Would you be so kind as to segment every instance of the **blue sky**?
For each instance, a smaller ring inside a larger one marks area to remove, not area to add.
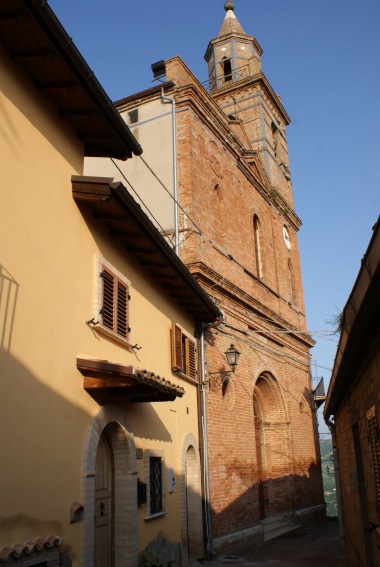
[[[287,132],[296,211],[303,223],[299,235],[308,327],[312,331],[332,328],[328,321],[342,310],[352,288],[375,223],[380,212],[380,186],[378,165],[380,161],[380,114],[377,103],[380,97],[380,0],[340,0],[309,2],[298,0],[270,0],[263,2],[235,0],[235,13],[246,33],[255,36],[264,50],[262,61],[263,71],[282,100],[292,120]],[[223,0],[207,0],[196,2],[167,0],[160,2],[149,0],[130,2],[119,0],[49,0],[51,6],[112,100],[116,100],[152,86],[151,63],[179,55],[201,81],[207,80],[207,66],[203,59],[209,40],[217,36],[224,17]],[[335,355],[336,344],[330,340],[320,339],[312,351],[313,359],[320,367],[312,373],[323,377],[328,382]]]

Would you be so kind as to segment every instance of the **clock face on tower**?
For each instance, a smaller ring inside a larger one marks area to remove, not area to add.
[[[291,244],[289,234],[286,227],[284,225],[283,230],[283,236],[284,242],[288,250],[290,251],[291,247]]]

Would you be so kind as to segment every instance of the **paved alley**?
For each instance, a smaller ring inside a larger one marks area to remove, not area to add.
[[[259,546],[250,545],[242,547],[236,547],[227,555],[220,556],[209,564],[218,565],[231,565],[235,564],[244,567],[257,566],[262,567],[267,566],[296,567],[345,567],[344,553],[338,530],[338,522],[332,521],[328,521],[295,530]]]

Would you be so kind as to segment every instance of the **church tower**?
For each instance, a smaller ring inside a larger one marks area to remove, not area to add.
[[[293,203],[286,136],[286,126],[290,123],[290,119],[283,106],[281,99],[273,90],[261,69],[261,56],[263,51],[256,38],[245,33],[234,12],[234,2],[228,0],[225,4],[226,14],[218,36],[209,43],[205,56],[208,65],[210,90],[214,99],[233,123],[232,128],[240,133],[239,139],[243,144],[248,155],[250,151],[259,152],[274,194],[278,193],[291,208]]]
[[[206,550],[220,551],[227,542],[247,539],[259,543],[273,536],[275,519],[282,518],[281,534],[291,524],[312,523],[325,516],[316,420],[316,409],[310,377],[310,350],[314,343],[307,330],[297,233],[302,223],[294,210],[286,134],[290,120],[280,99],[261,70],[262,49],[254,36],[246,34],[235,15],[233,1],[225,4],[225,16],[218,37],[210,42],[205,56],[209,70],[209,90],[205,89],[179,56],[155,64],[162,73],[158,85],[118,101],[116,106],[144,149],[143,159],[120,165],[154,220],[169,240],[177,243],[179,257],[223,313],[223,319],[217,327],[197,328],[197,380],[200,414],[199,451],[202,468]],[[199,525],[199,519],[182,514],[182,549],[188,553],[188,525]],[[174,296],[184,301],[169,275],[165,284]],[[231,368],[227,356],[231,351],[240,353],[239,363]],[[173,375],[186,387],[186,378],[174,364]],[[116,176],[115,168],[106,172],[102,163],[102,175]],[[178,214],[177,231],[172,220],[173,207]],[[189,420],[196,416],[178,414],[178,419]],[[92,168],[91,175],[99,175],[100,171]],[[156,263],[154,274],[163,269]]]

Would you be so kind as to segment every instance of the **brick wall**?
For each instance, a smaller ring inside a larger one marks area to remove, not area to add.
[[[209,426],[209,452],[211,503],[213,515],[213,534],[216,539],[232,533],[242,532],[259,523],[261,518],[281,514],[294,515],[296,511],[323,505],[319,453],[316,440],[314,404],[310,390],[309,349],[312,343],[307,335],[296,228],[266,196],[258,179],[253,186],[238,166],[238,156],[202,118],[187,108],[178,114],[178,151],[180,202],[192,219],[181,216],[181,227],[184,231],[180,254],[193,273],[225,313],[226,327],[210,332],[207,338],[206,361],[209,372],[229,370],[223,354],[232,342],[241,352],[240,364],[228,383],[222,383],[223,375],[212,377],[207,386],[207,407]],[[263,279],[259,278],[254,240],[253,218],[256,213],[260,220]],[[283,226],[289,231],[291,250],[287,249],[283,237]],[[291,259],[294,297],[290,296],[289,259]],[[254,414],[254,401],[260,416]]]
[[[363,527],[369,527],[369,522],[380,525],[380,504],[377,498],[371,447],[368,438],[367,413],[371,408],[375,407],[379,417],[380,409],[380,352],[378,351],[358,378],[357,384],[350,392],[340,409],[335,415],[335,421],[343,503],[343,516],[345,547],[349,566],[360,565],[366,565],[365,546],[365,538],[367,537],[374,559],[374,564],[378,565],[380,561],[380,552],[378,548],[380,544],[380,535],[375,531],[370,535],[365,533]],[[367,526],[362,525],[364,520],[360,500],[360,484],[357,473],[358,465],[354,451],[353,428],[356,424],[358,428],[365,482],[364,499],[367,503]]]
[[[310,348],[313,343],[307,333],[297,235],[301,223],[294,211],[291,184],[279,167],[279,158],[287,163],[287,145],[284,131],[277,148],[277,163],[273,148],[268,147],[268,165],[258,147],[243,148],[244,132],[237,138],[229,127],[230,121],[221,109],[231,103],[232,89],[227,88],[224,95],[210,97],[197,82],[181,61],[176,58],[166,63],[167,78],[177,85],[173,90],[176,101],[179,201],[187,215],[180,211],[180,256],[200,283],[225,313],[225,324],[207,335],[206,360],[208,372],[222,371],[221,375],[212,375],[207,383],[207,401],[211,503],[213,537],[219,539],[232,534],[251,534],[262,518],[278,514],[295,518],[297,511],[305,523],[323,515],[324,506],[315,410],[310,388]],[[229,370],[223,354],[232,342],[241,352],[240,362],[235,374],[224,381],[223,370]],[[267,90],[262,100],[265,134],[270,142],[270,113],[276,111]],[[253,118],[246,138],[260,137],[260,115],[256,107],[244,119]],[[259,274],[253,220],[256,214],[260,224],[260,246],[263,274]],[[289,236],[291,250],[284,244],[284,226]],[[266,177],[265,170],[267,164],[272,178]],[[282,115],[282,127],[288,120]],[[280,193],[273,192],[274,184]],[[244,90],[237,94],[244,98]]]

